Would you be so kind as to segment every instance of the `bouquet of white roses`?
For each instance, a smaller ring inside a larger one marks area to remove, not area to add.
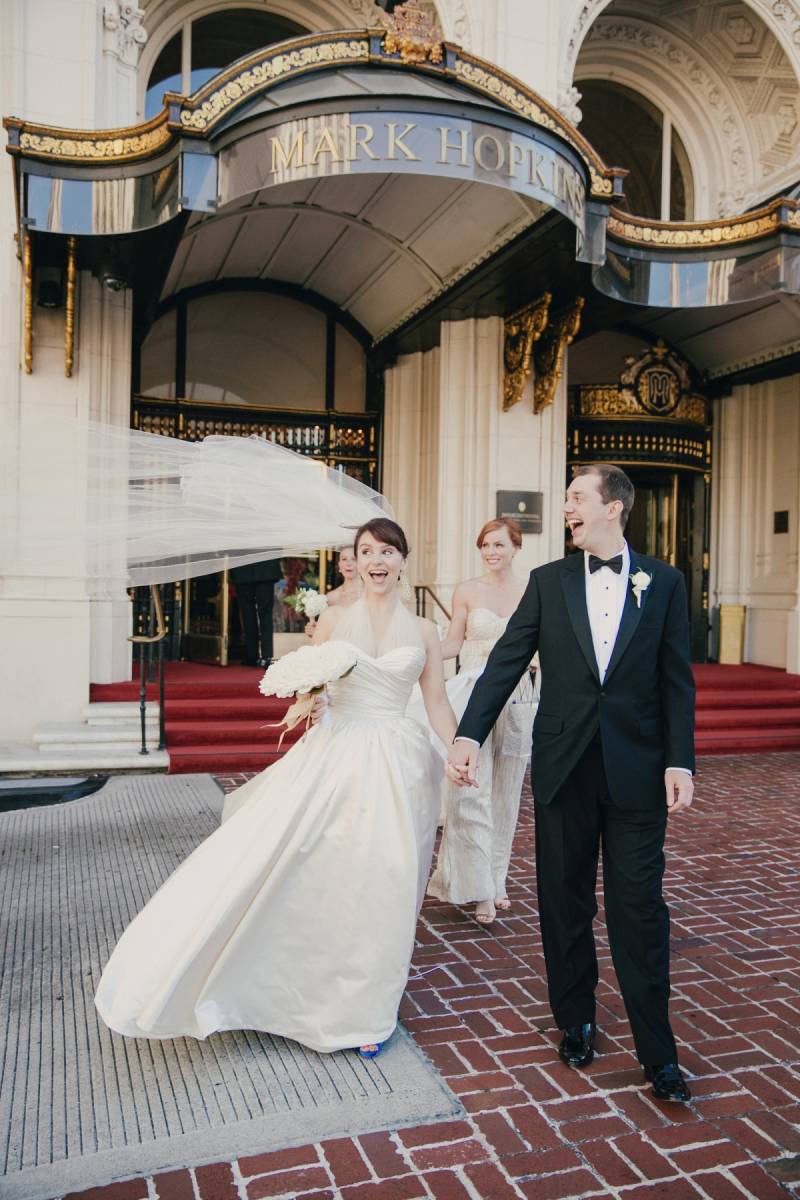
[[[312,619],[316,619],[328,608],[328,602],[326,597],[313,588],[302,588],[291,596],[286,598],[286,603],[298,613]]]
[[[304,719],[308,728],[315,699],[325,688],[327,684],[348,675],[356,667],[357,657],[355,650],[345,642],[328,642],[318,646],[305,646],[284,656],[269,666],[259,685],[259,690],[263,695],[283,698],[296,697],[294,702],[278,725],[286,726],[282,737]]]

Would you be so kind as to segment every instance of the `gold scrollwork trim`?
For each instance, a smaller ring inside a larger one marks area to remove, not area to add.
[[[234,77],[212,84],[208,95],[201,91],[196,99],[186,102],[181,114],[181,124],[187,131],[206,132],[219,120],[226,111],[251,93],[262,90],[293,75],[338,62],[369,61],[369,38],[351,38],[341,41],[327,41],[320,44],[306,45],[294,50],[279,52],[245,66]]]
[[[507,411],[521,399],[525,385],[532,372],[534,344],[539,341],[547,326],[552,295],[548,291],[538,299],[510,316],[504,323],[504,383],[503,410]]]
[[[461,51],[455,65],[456,75],[475,88],[540,126],[556,133],[574,148],[586,165],[590,175],[592,195],[608,200],[614,193],[614,176],[624,177],[628,171],[606,167],[589,143],[554,109],[538,96],[523,85],[484,61]]]
[[[33,368],[33,264],[31,235],[25,231],[23,239],[23,254],[22,258],[24,299],[23,336],[24,370],[27,375],[32,374]]]
[[[634,391],[630,388],[611,385],[587,385],[580,388],[579,418],[632,418],[643,421],[661,421],[665,420],[702,425],[707,424],[707,403],[705,397],[699,394],[683,395],[674,411],[662,416],[654,416],[644,411]]]
[[[800,202],[783,198],[779,198],[763,208],[742,216],[704,222],[658,222],[632,216],[613,207],[609,212],[608,233],[617,240],[636,245],[649,245],[684,249],[707,248],[750,241],[779,232],[783,228],[800,229]]]
[[[72,377],[74,364],[75,322],[75,308],[77,265],[76,257],[77,251],[77,238],[71,235],[67,240],[67,260],[66,283],[65,312],[65,377]]]
[[[172,135],[167,125],[167,117],[165,111],[145,125],[101,132],[59,128],[18,121],[12,118],[5,119],[3,123],[6,129],[19,129],[18,143],[9,145],[8,150],[12,153],[21,153],[28,157],[62,161],[103,162],[129,161],[153,155],[170,143]]]
[[[534,413],[538,414],[553,402],[558,382],[563,374],[564,359],[567,346],[571,344],[580,329],[582,311],[585,303],[585,298],[578,296],[568,308],[560,313],[550,323],[534,354],[535,375],[534,380]]]

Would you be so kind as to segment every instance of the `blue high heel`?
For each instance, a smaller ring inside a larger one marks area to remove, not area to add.
[[[357,1049],[358,1054],[364,1059],[373,1059],[380,1054],[386,1043],[376,1043],[376,1048],[373,1050],[366,1050],[359,1046]]]

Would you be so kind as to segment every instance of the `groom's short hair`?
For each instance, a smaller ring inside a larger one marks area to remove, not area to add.
[[[616,465],[605,463],[598,463],[579,466],[574,469],[574,476],[597,475],[600,479],[599,491],[604,503],[608,504],[614,501],[620,501],[622,505],[621,525],[624,530],[634,503],[635,489],[630,479],[624,471]]]

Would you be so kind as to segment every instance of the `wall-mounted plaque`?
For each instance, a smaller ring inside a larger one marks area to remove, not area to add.
[[[543,511],[543,492],[515,491],[498,491],[496,495],[497,499],[497,516],[511,518],[517,521],[523,534],[538,534],[542,533]]]
[[[789,514],[788,510],[774,511],[774,519],[773,530],[774,534],[789,533]]]

